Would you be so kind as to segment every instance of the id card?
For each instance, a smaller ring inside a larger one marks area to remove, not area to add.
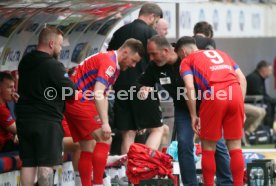
[[[171,81],[170,77],[166,77],[162,78],[159,78],[160,82],[161,85],[170,84],[171,84]]]

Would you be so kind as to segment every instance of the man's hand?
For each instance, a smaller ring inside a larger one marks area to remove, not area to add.
[[[106,141],[110,139],[111,135],[111,129],[109,125],[110,124],[103,124],[102,127],[102,135],[104,140]]]
[[[200,136],[200,118],[196,116],[192,116],[191,118],[192,126],[193,131],[199,136]]]
[[[143,135],[146,131],[148,129],[139,129],[141,130],[137,130],[136,133],[138,135]]]
[[[18,93],[14,92],[13,94],[12,92],[12,97],[16,104],[18,101],[19,97],[20,97]]]
[[[14,144],[19,144],[19,140],[17,135],[18,134],[14,135],[14,139],[13,140]]]
[[[149,92],[153,91],[153,87],[142,86],[139,91],[138,94],[138,98],[142,100],[143,100],[147,99]]]

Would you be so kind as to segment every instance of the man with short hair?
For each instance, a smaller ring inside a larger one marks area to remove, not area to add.
[[[57,59],[62,47],[63,39],[63,33],[55,27],[47,26],[40,32],[37,49],[26,55],[22,59],[19,64],[18,70],[19,74],[19,79],[18,90],[20,97],[16,106],[16,113],[17,119],[16,124],[19,141],[19,154],[22,161],[21,176],[22,186],[28,186],[33,185],[38,167],[38,184],[46,186],[53,186],[53,166],[62,165],[62,153],[63,149],[62,145],[63,135],[63,131],[61,123],[65,106],[65,100],[75,96],[68,93],[65,97],[63,90],[65,87],[74,90],[74,85],[69,78],[64,66]]]
[[[230,158],[223,138],[217,142],[216,149],[215,157],[216,161],[216,170],[217,168],[216,177],[216,184],[219,186],[229,186],[233,185],[233,182],[230,170]],[[194,34],[193,38],[194,38],[198,49],[203,50],[207,50],[216,49],[216,45],[214,40],[213,39],[213,30],[212,25],[205,21],[199,21],[201,22],[197,22],[194,26],[193,32]],[[193,177],[189,177],[190,180]],[[188,170],[188,168],[186,172],[190,171]]]
[[[205,21],[199,21],[201,22],[197,22],[194,26],[193,31],[194,36],[198,35],[198,36],[202,35],[201,36],[209,38],[213,38],[213,30],[212,25]]]
[[[16,128],[15,119],[12,115],[7,106],[7,102],[12,101],[17,101],[17,99],[15,91],[15,83],[14,79],[11,74],[10,74],[6,72],[0,72],[0,152],[6,152],[11,151],[18,150],[18,142],[16,134],[17,133]]]
[[[213,30],[212,25],[205,21],[201,21],[201,22],[196,23],[193,30],[194,36],[198,49],[206,50],[207,49],[216,49],[216,45],[214,40],[212,39],[213,37]]]
[[[223,133],[230,155],[230,167],[234,183],[235,186],[243,186],[243,181],[244,161],[241,148],[241,140],[243,133],[244,111],[243,103],[246,90],[246,79],[236,63],[224,52],[217,50],[198,50],[194,38],[186,36],[184,36],[177,41],[175,50],[180,58],[183,59],[180,67],[180,74],[184,81],[187,92],[187,103],[190,113],[192,123],[192,127],[195,133],[199,135],[202,143],[202,169],[204,180],[204,185],[214,185],[214,178],[216,171],[215,153],[217,140],[221,139]],[[202,94],[201,95],[202,101],[199,110],[199,119],[196,110],[196,97],[194,83],[195,83]]]
[[[167,33],[168,35],[168,30],[169,26],[167,21],[163,18],[161,18],[157,23],[155,29],[158,35],[164,37],[166,37]]]
[[[108,117],[108,102],[106,96],[106,92],[110,86],[114,84],[119,75],[120,71],[124,71],[128,68],[134,68],[141,59],[143,55],[144,51],[142,43],[135,39],[127,39],[124,43],[118,50],[95,54],[87,58],[76,67],[71,77],[71,78],[78,90],[83,91],[83,96],[78,100],[66,102],[66,110],[65,114],[73,140],[80,143],[81,153],[78,167],[81,179],[82,185],[87,186],[91,186],[91,176],[93,171],[93,185],[103,185],[103,176],[111,141],[111,130]],[[94,140],[96,140],[96,144],[95,146]]]
[[[140,63],[134,68],[121,73],[117,81],[114,86],[115,93],[114,114],[114,125],[122,134],[122,139],[121,154],[126,154],[128,151],[130,146],[134,141],[137,131],[138,130],[148,128],[150,132],[146,144],[152,148],[157,150],[160,144],[163,131],[162,114],[160,108],[159,100],[153,100],[149,99],[145,100],[139,100],[136,96],[136,89],[135,84],[140,75],[142,74],[149,63],[147,54],[145,53]],[[140,40],[146,52],[147,40],[158,33],[153,29],[158,21],[162,16],[162,10],[156,3],[144,3],[140,10],[138,18],[131,23],[123,26],[114,33],[107,50],[113,50],[118,49],[123,42],[129,38],[134,38]],[[125,100],[118,97],[117,92],[124,91],[128,92],[128,98]],[[133,93],[134,97],[130,95]]]
[[[257,65],[255,70],[253,72],[246,76],[247,82],[248,83],[247,90],[247,95],[260,95],[264,96],[264,102],[267,106],[266,110],[267,114],[264,119],[264,124],[271,128],[273,127],[273,124],[275,116],[275,111],[276,99],[268,95],[266,88],[265,81],[268,77],[272,75],[272,65],[267,62],[268,61],[262,60],[257,64]]]

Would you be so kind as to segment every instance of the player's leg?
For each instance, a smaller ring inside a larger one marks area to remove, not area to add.
[[[200,126],[201,124],[200,133],[200,138],[202,142],[202,169],[204,180],[204,185],[210,186],[210,185],[214,186],[214,177],[216,173],[216,167],[215,154],[217,141],[222,138],[222,123],[227,107],[228,103],[229,102],[217,99],[211,100],[203,100],[201,104],[199,114],[200,112]],[[226,152],[227,154],[227,149],[224,149]]]
[[[136,131],[132,130],[124,130],[126,131],[121,131],[122,137],[121,153],[122,154],[127,154],[128,151],[131,145],[132,144],[133,144],[135,139],[136,133]]]
[[[241,141],[240,139],[238,140],[227,140],[227,146],[229,150],[230,158],[231,156],[230,166],[234,182],[234,186],[242,186],[243,184],[244,166],[244,160],[241,148]]]
[[[103,177],[108,155],[110,149],[110,145],[112,140],[111,136],[108,140],[104,140],[103,137],[103,133],[102,128],[99,128],[93,131],[92,135],[96,141],[96,143],[95,147],[93,151],[92,161],[94,170],[97,170],[93,172],[93,184],[96,185],[102,185],[103,183]]]
[[[80,159],[79,158],[78,169],[80,174],[82,185],[89,186],[91,185],[91,177],[93,170],[92,158],[93,156],[93,151],[95,143],[93,139],[88,139],[86,140],[84,139],[79,141],[80,146],[81,150]]]
[[[239,85],[232,87],[232,100],[228,100],[228,108],[223,121],[224,136],[229,152],[231,158],[230,161],[230,167],[233,178],[234,184],[234,186],[242,186],[243,184],[244,166],[244,161],[242,152],[241,147],[241,141],[243,134],[244,111],[244,105],[242,97],[241,89],[240,89]]]
[[[21,181],[21,185],[23,186],[27,186],[34,185],[35,178],[37,173],[37,168],[35,167],[22,167],[20,173]]]
[[[160,146],[163,134],[163,126],[159,126],[161,127],[152,128],[150,129],[150,133],[146,141],[146,145],[155,150],[158,150],[159,146]]]
[[[170,134],[170,130],[167,124],[164,124],[163,127],[163,133],[160,146],[159,145],[159,150],[162,150],[163,148],[168,146],[170,140],[169,138]]]
[[[204,185],[207,186],[214,186],[214,178],[216,171],[215,155],[216,145],[217,142],[215,141],[206,140],[202,140],[202,171],[204,179]]]
[[[93,170],[93,158],[92,158],[95,145],[94,139],[91,135],[92,132],[98,128],[101,128],[101,123],[99,119],[99,116],[96,110],[96,107],[94,103],[89,101],[85,101],[83,102],[75,102],[72,104],[66,104],[66,110],[65,114],[72,137],[74,141],[78,141],[80,145],[81,151],[80,157],[78,165],[78,169],[80,174],[82,185],[89,186],[91,185],[91,177]]]
[[[38,179],[37,181],[39,185],[46,186],[52,186],[54,183],[54,174],[53,167],[38,167],[37,177]]]

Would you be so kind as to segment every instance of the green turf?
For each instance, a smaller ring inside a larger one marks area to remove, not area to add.
[[[274,149],[275,148],[275,144],[260,144],[258,145],[252,145],[248,147],[244,147],[243,145],[242,149]]]

